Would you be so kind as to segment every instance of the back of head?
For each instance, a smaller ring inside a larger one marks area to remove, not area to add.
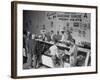
[[[64,34],[64,31],[61,31],[62,34]]]
[[[54,41],[54,44],[58,43],[58,40],[56,38]]]
[[[72,38],[72,42],[75,44],[76,43],[74,38],[73,40]]]
[[[51,29],[51,33],[54,33],[53,29],[52,31]]]

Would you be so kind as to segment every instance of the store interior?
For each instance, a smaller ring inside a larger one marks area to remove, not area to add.
[[[70,67],[87,66],[91,66],[91,24],[91,14],[89,13],[82,13],[66,12],[48,11],[39,11],[23,10],[23,36],[25,33],[27,37],[27,33],[28,31],[31,35],[34,34],[35,36],[35,40],[36,44],[35,48],[38,47],[36,54],[40,53],[40,56],[39,54],[38,59],[36,64],[34,60],[35,59],[37,59],[34,55],[29,55],[29,54],[26,50],[26,45],[23,50],[24,52],[22,53],[28,54],[27,58],[23,61],[23,69],[32,69],[34,68],[33,66],[35,65],[39,67],[34,67],[37,68],[49,68]],[[52,56],[51,56],[49,51],[50,47],[54,45],[54,42],[56,38],[58,41],[57,46],[59,55],[67,54],[64,56],[60,57],[60,62],[58,59],[58,62],[55,67],[53,64],[53,61]],[[62,41],[62,32],[63,32],[69,36],[70,34],[71,36],[71,38],[70,39],[66,39],[66,41]],[[53,30],[54,37],[55,36],[53,40],[50,40],[48,36],[49,35],[50,35]],[[77,47],[77,53],[74,53],[72,51],[72,50]],[[45,34],[47,38],[45,39],[43,39],[43,34]],[[75,40],[75,44],[71,45],[73,39]],[[71,60],[73,56],[74,57],[74,65],[73,63],[72,65],[73,61]],[[58,37],[56,37],[58,31],[60,36]],[[35,52],[33,50],[32,54]],[[22,56],[26,57],[25,55]],[[76,47],[73,46],[76,45]],[[33,57],[32,58],[32,59],[29,58]],[[32,67],[30,65],[31,63]],[[73,54],[72,56],[72,52]],[[23,39],[24,41],[24,38]],[[76,55],[77,54],[77,57]]]

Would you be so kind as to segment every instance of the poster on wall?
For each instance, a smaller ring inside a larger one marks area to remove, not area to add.
[[[93,73],[97,73],[97,6],[77,5],[62,4],[46,3],[30,2],[16,1],[12,1],[11,6],[11,34],[11,77],[14,78],[19,78],[38,77],[57,76],[70,75],[89,74]]]

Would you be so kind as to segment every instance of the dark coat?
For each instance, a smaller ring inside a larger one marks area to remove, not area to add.
[[[31,39],[29,39],[28,41],[27,39],[27,43],[26,41],[28,49],[28,53],[32,55],[35,54],[36,41]]]

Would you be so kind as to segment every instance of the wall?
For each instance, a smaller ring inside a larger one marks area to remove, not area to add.
[[[24,31],[28,31],[27,30],[31,32],[31,33],[40,34],[40,30],[43,29],[44,25],[47,32],[50,32],[52,29],[56,35],[58,30],[61,34],[61,31],[64,31],[71,30],[73,38],[76,39],[76,43],[78,43],[82,41],[91,42],[90,27],[91,29],[90,25],[91,17],[90,18],[91,14],[89,13],[80,13],[68,12],[64,13],[66,12],[49,11],[40,11],[28,10],[24,10],[23,13],[23,26]],[[84,35],[83,33],[84,31]]]
[[[0,80],[15,80],[10,78],[10,74],[11,72],[10,71],[11,71],[11,0],[0,0]],[[88,74],[88,75],[60,76],[60,77],[51,77],[49,78],[49,77],[45,77],[45,78],[34,78],[34,79],[33,78],[32,79],[31,78],[29,80],[100,80],[100,69],[99,69],[99,73],[98,74]],[[36,1],[39,2],[40,1],[40,2],[51,2],[51,3],[64,3],[64,4],[66,3],[66,4],[80,4],[80,5],[98,5],[99,6],[99,10],[100,10],[100,6],[99,5],[100,5],[100,1],[99,0],[30,0],[30,1]],[[98,47],[100,46],[100,37],[98,37]],[[98,27],[98,34],[100,34],[100,31],[99,30],[100,30],[100,27]],[[98,49],[98,57],[100,57],[99,51],[100,52],[100,49]],[[100,22],[100,16],[98,16],[99,21],[98,22]],[[98,63],[100,63],[100,58],[99,58]],[[100,64],[98,64],[98,67],[100,68]],[[98,26],[100,26],[100,24],[98,23]],[[97,13],[100,14],[100,11]],[[25,1],[25,0],[24,0]],[[22,79],[23,80],[23,79]],[[27,80],[27,79],[26,79]]]

